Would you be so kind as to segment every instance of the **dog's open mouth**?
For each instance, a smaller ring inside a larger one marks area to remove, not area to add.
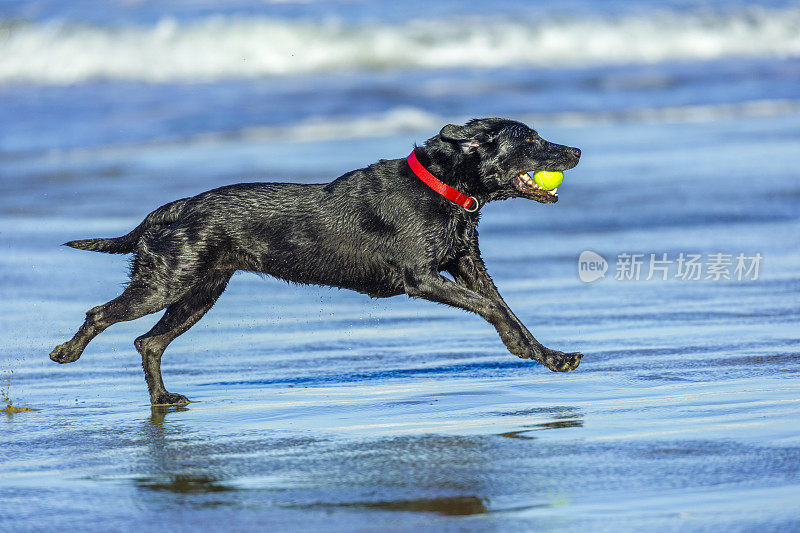
[[[511,183],[526,197],[544,203],[554,203],[558,201],[557,188],[550,191],[545,190],[535,183],[529,173],[523,172],[513,178]]]

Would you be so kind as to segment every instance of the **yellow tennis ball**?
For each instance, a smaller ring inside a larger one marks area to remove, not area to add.
[[[533,172],[534,182],[543,189],[550,191],[560,186],[563,181],[563,172],[559,171],[540,171],[542,170]]]

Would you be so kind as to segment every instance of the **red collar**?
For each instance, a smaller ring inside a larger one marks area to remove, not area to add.
[[[480,206],[478,200],[474,197],[466,195],[451,187],[435,177],[426,169],[422,165],[417,159],[415,154],[415,150],[412,150],[411,154],[407,157],[407,161],[415,175],[419,178],[432,189],[449,200],[461,206],[468,212],[474,212],[478,210]]]

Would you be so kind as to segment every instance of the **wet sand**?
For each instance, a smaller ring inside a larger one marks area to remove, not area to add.
[[[226,183],[295,176],[301,181],[321,181],[381,157],[401,157],[428,132],[385,139],[261,144],[243,141],[60,152],[37,158],[5,159],[4,172],[26,175],[25,184],[9,181],[0,203],[0,355],[11,401],[39,411],[0,415],[0,529],[13,531],[77,528],[83,530],[284,528],[290,530],[406,531],[411,530],[730,530],[787,531],[800,525],[800,362],[797,294],[800,287],[800,181],[791,156],[800,142],[800,115],[748,119],[748,135],[737,134],[739,121],[625,123],[567,128],[538,124],[543,136],[583,148],[582,165],[567,174],[557,207],[516,200],[487,206],[480,226],[483,254],[500,290],[516,313],[545,345],[587,354],[577,371],[561,375],[508,355],[491,326],[464,312],[405,298],[378,300],[336,289],[299,287],[245,273],[237,274],[213,311],[166,351],[163,370],[167,388],[197,401],[184,408],[150,408],[133,339],[157,320],[156,315],[113,327],[94,340],[78,363],[59,366],[47,359],[51,348],[72,335],[87,309],[118,294],[126,273],[126,258],[59,248],[67,239],[124,234],[156,205]],[[614,258],[621,253],[762,253],[760,279],[753,281],[614,281]],[[577,278],[577,256],[593,249],[611,262],[606,279],[587,285]]]

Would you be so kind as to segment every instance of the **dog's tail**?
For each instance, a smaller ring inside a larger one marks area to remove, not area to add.
[[[73,248],[85,250],[117,254],[132,253],[136,248],[138,242],[144,232],[153,226],[166,225],[176,222],[179,218],[189,198],[184,198],[170,203],[158,208],[145,217],[141,224],[124,236],[113,238],[104,238],[86,239],[70,241],[64,244]]]

